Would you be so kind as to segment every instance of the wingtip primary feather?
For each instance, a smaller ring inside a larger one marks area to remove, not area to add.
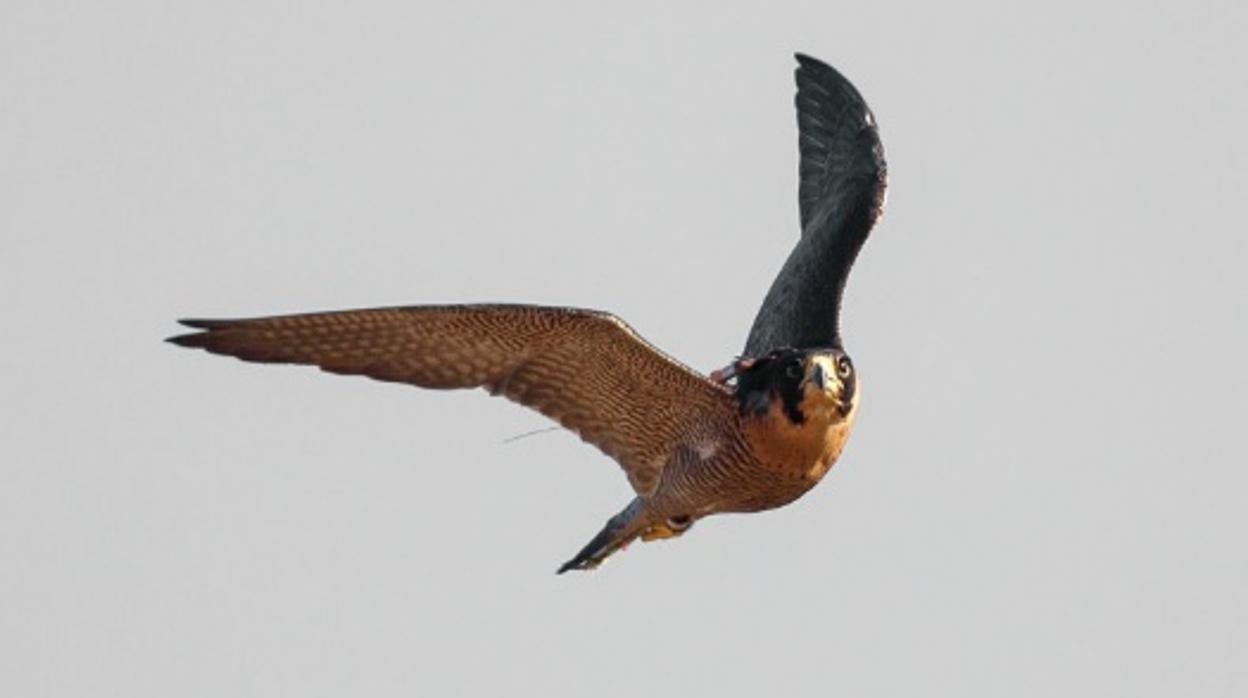
[[[207,348],[213,330],[221,329],[233,324],[233,321],[189,318],[176,320],[178,323],[186,327],[202,331],[188,333],[167,337],[164,341],[178,346],[190,348]]]
[[[180,325],[196,329],[209,330],[222,328],[234,323],[237,321],[229,320],[184,318],[177,321]]]
[[[796,71],[799,74],[805,73],[815,76],[831,74],[840,75],[838,71],[829,64],[813,56],[800,52],[795,52],[794,57],[798,64]]]
[[[187,348],[207,348],[209,339],[211,335],[210,331],[201,331],[176,335],[165,338],[164,342]]]
[[[821,65],[826,65],[820,60],[810,55],[800,51],[794,52],[794,58],[799,64],[804,65],[812,64]]]

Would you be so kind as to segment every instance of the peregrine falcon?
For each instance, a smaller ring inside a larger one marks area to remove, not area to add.
[[[619,462],[635,494],[630,503],[558,571],[592,569],[637,538],[646,541],[683,535],[698,519],[717,513],[758,511],[784,506],[816,485],[838,459],[855,419],[860,393],[857,373],[841,342],[838,317],[843,287],[853,261],[882,208],[886,172],[876,123],[856,89],[831,67],[799,53],[797,70],[802,236],[763,302],[741,358],[705,377],[652,346],[615,315],[593,310],[525,305],[421,305],[228,320],[182,320],[197,332],[170,337],[169,342],[249,361],[315,365],[324,370],[435,389],[481,388],[539,411]]]

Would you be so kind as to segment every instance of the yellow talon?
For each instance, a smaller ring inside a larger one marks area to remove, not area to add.
[[[643,530],[640,535],[641,541],[646,542],[675,537],[684,531],[679,532],[674,530],[665,523],[657,523],[650,526]]]

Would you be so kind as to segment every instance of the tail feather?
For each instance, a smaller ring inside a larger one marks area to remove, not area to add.
[[[570,560],[565,563],[557,570],[557,574],[562,574],[570,570],[591,570],[597,567],[616,551],[623,549],[642,532],[641,518],[642,502],[639,498],[632,501],[624,510],[611,518],[600,532]]]

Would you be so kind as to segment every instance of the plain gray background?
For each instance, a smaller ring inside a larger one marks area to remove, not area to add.
[[[1248,183],[1245,12],[1239,3],[674,3],[552,4],[217,2],[213,4],[5,2],[0,12],[0,202],[3,394],[0,410],[0,693],[11,696],[770,695],[935,696],[1238,696],[1248,691],[1248,610],[1245,322],[1243,191]],[[681,541],[635,546],[592,574],[552,574],[632,495],[614,463],[566,432],[505,440],[547,424],[539,415],[477,393],[439,393],[211,357],[162,344],[179,316],[232,316],[420,302],[517,301],[610,308],[668,352],[705,371],[738,352],[759,301],[797,236],[793,50],[819,55],[852,77],[878,115],[891,170],[888,208],[855,269],[846,300],[846,342],[864,377],[864,401],[856,432],[835,471],[807,497],[776,513],[705,520]]]

